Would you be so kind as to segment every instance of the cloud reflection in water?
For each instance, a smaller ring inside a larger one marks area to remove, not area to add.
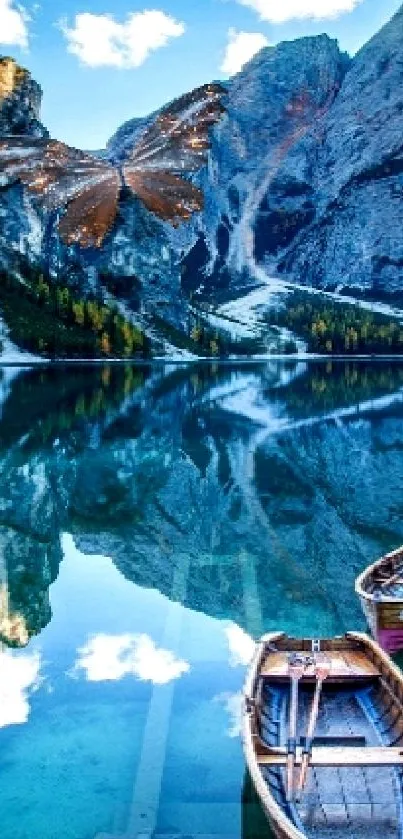
[[[240,627],[234,623],[230,623],[224,630],[228,644],[230,655],[230,664],[232,667],[243,666],[247,666],[251,661],[255,651],[255,641]]]
[[[29,696],[40,686],[42,679],[40,674],[41,662],[41,657],[39,653],[27,654],[14,653],[8,650],[3,650],[0,655],[0,728],[16,724],[22,724],[27,722],[30,710]]]
[[[245,632],[241,627],[234,623],[230,623],[225,626],[224,631],[228,645],[229,651],[229,663],[231,667],[247,667],[250,663],[255,652],[256,646],[255,642],[252,637]],[[239,737],[241,732],[243,696],[242,690],[237,692],[225,692],[218,694],[213,698],[213,702],[217,702],[222,705],[228,716],[229,721],[226,733],[228,737],[233,738]]]
[[[243,693],[241,691],[234,693],[224,692],[215,696],[213,701],[221,704],[228,715],[229,720],[228,727],[226,731],[227,737],[234,738],[240,737],[242,725],[242,717]]]
[[[129,675],[135,676],[142,681],[149,681],[161,685],[178,678],[190,670],[190,665],[185,661],[176,657],[173,652],[156,646],[153,640],[146,634],[129,634],[117,635],[99,634],[92,637],[87,644],[78,650],[78,656],[73,669],[69,672],[70,676],[77,677],[80,671],[84,671],[87,680],[95,682],[117,680]]]

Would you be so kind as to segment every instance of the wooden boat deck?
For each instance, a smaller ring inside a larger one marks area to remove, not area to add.
[[[373,765],[369,762],[364,765],[346,765],[348,754],[354,762],[354,749],[359,761],[366,750],[353,745],[344,749],[343,765],[316,765],[310,769],[307,784],[300,804],[289,806],[285,799],[285,772],[283,767],[261,764],[261,771],[278,804],[287,812],[296,826],[311,839],[402,839],[401,818],[403,776],[401,767]],[[366,757],[367,762],[371,751],[377,761],[382,743],[390,746],[397,736],[398,742],[394,751],[398,757],[401,730],[395,731],[394,722],[384,712],[384,706],[379,703],[378,688],[370,683],[365,686],[339,689],[334,685],[326,685],[323,694],[315,736],[326,743],[326,738],[342,738],[342,742],[356,742],[359,737],[369,748]],[[281,746],[286,742],[289,689],[275,678],[264,679],[262,694],[260,736],[267,746]],[[304,736],[313,688],[305,682],[300,691],[298,737]],[[337,752],[343,751],[333,746],[316,746],[315,752],[326,761],[326,753],[332,751],[334,760]]]

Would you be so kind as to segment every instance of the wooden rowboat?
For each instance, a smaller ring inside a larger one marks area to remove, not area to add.
[[[370,629],[376,641],[389,653],[393,653],[403,649],[403,546],[398,549],[386,555],[370,566],[357,578],[355,588],[359,598]]]
[[[403,839],[403,675],[377,643],[361,633],[348,633],[342,637],[322,641],[298,640],[280,633],[263,636],[259,643],[245,683],[243,714],[243,737],[245,757],[252,783],[277,839]],[[309,761],[306,782],[299,795],[288,796],[287,769],[289,760],[288,719],[290,711],[290,655],[306,661],[305,671],[299,683],[296,742],[294,746],[294,793],[297,789],[301,766],[307,753]],[[316,681],[316,659],[318,651],[328,659],[329,673],[323,684],[313,739],[303,747]]]

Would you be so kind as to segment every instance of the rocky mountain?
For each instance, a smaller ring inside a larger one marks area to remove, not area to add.
[[[214,210],[204,217],[205,272],[228,282],[240,271],[259,280],[277,275],[299,284],[332,290],[371,292],[377,299],[401,293],[403,256],[402,222],[403,86],[403,9],[351,60],[326,36],[308,38],[262,50],[231,83],[228,99],[228,118],[216,132],[219,137],[214,160],[220,175],[220,190],[212,184]],[[191,268],[198,267],[196,256]]]
[[[214,305],[219,291],[237,295],[239,288],[265,283],[268,297],[274,276],[294,285],[369,295],[380,301],[400,296],[403,273],[402,203],[403,149],[403,8],[352,60],[339,50],[337,43],[324,35],[266,47],[227,84],[226,114],[213,131],[209,165],[195,177],[205,193],[205,210],[175,230],[151,215],[135,197],[123,196],[117,223],[100,250],[81,251],[77,246],[65,247],[57,234],[53,217],[40,211],[18,185],[0,189],[0,269],[20,276],[27,264],[49,276],[52,282],[77,290],[84,295],[95,293],[118,302],[119,306],[154,339],[162,331],[169,344],[181,344],[180,338],[194,326],[196,301],[202,292]],[[0,133],[45,134],[39,120],[40,91],[27,73],[8,60],[0,62]],[[117,158],[153,117],[126,123],[109,142],[109,151]],[[216,331],[229,327],[222,318],[212,322]]]
[[[291,170],[288,175],[288,159],[292,151],[329,110],[337,97],[349,64],[349,58],[340,51],[336,42],[324,35],[316,38],[306,38],[263,49],[232,81],[229,87],[227,103],[227,116],[217,128],[210,177],[205,186],[207,202],[197,245],[185,259],[191,273],[198,267],[196,252],[201,253],[201,241],[206,246],[204,272],[220,285],[229,286],[233,277],[241,275],[245,279],[260,280],[256,262],[270,250],[277,256],[291,243],[299,228],[313,219],[314,201],[308,186],[298,174]],[[281,172],[284,172],[283,199],[274,206],[271,196]],[[299,203],[298,212],[291,207],[297,198]]]

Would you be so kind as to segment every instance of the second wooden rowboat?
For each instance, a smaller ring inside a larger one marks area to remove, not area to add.
[[[403,546],[398,549],[387,554],[371,565],[357,578],[355,588],[360,601],[370,629],[376,641],[389,653],[393,653],[403,649]]]
[[[243,713],[243,739],[245,756],[252,783],[277,839],[403,839],[403,678],[401,672],[375,642],[361,633],[351,633],[339,638],[318,641],[294,639],[280,633],[262,636],[246,680]],[[315,688],[315,660],[319,649],[329,662],[329,674],[323,685],[313,740],[310,744],[307,780],[299,796],[288,796],[287,771],[290,750],[287,745],[290,692],[290,655],[306,661],[305,671],[299,685],[296,745],[294,749],[296,792],[304,750],[304,737]]]

